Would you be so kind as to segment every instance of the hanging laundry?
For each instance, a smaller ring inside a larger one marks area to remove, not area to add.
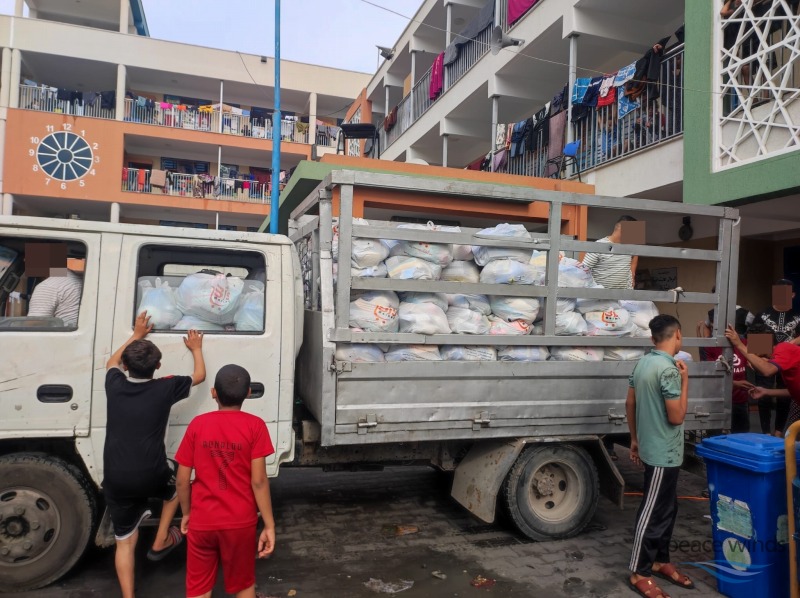
[[[100,97],[100,93],[91,91],[83,93],[83,98],[84,104],[88,107],[94,107]]]
[[[522,143],[522,152],[531,151],[534,149],[534,120],[532,116],[525,121],[525,126],[524,135]]]
[[[616,75],[615,73],[604,76],[599,89],[599,96],[597,102],[597,107],[603,107],[612,104],[616,98],[616,88],[613,86]]]
[[[504,148],[495,153],[493,157],[494,172],[498,172],[506,165],[508,156],[508,151]]]
[[[111,90],[109,91],[104,91],[100,92],[101,104],[101,108],[106,109],[114,109],[116,106],[116,90]]]
[[[506,126],[506,136],[505,149],[510,149],[511,143],[511,138],[513,133],[514,125],[513,123]]]
[[[505,146],[506,144],[507,126],[504,124],[497,124],[496,131],[495,145],[495,149],[499,149]]]
[[[146,179],[147,171],[143,169],[139,169],[137,175],[137,191],[143,191],[146,183]]]
[[[147,98],[142,96],[137,96],[136,101],[137,106],[141,107],[145,107],[147,100]]]
[[[625,95],[634,100],[640,97],[643,93],[647,92],[648,101],[654,101],[658,99],[659,94],[657,82],[660,75],[660,71],[664,48],[668,42],[671,35],[661,39],[636,62],[636,68],[633,79],[626,83],[625,88]]]
[[[511,25],[521,18],[524,14],[538,2],[538,0],[508,0],[508,6],[507,10],[508,20],[508,24]]]
[[[429,89],[429,99],[433,101],[439,96],[443,89],[444,57],[444,51],[437,56],[432,65]]]
[[[583,104],[586,93],[591,82],[591,78],[585,77],[587,78],[577,78],[573,87],[572,94],[572,102],[573,106]]]
[[[57,99],[60,101],[70,101],[70,96],[71,92],[68,90],[59,88],[57,92]]]
[[[579,123],[584,120],[590,115],[592,111],[590,107],[581,104],[577,104],[572,106],[572,117],[571,119],[573,124]]]
[[[619,70],[616,75],[614,81],[614,86],[617,87],[622,86],[633,78],[635,73],[636,67],[636,62],[634,62]]]
[[[562,155],[564,147],[565,128],[567,120],[567,111],[561,111],[549,119],[549,134],[548,161],[558,158]],[[549,177],[558,173],[558,165],[554,164],[548,164],[545,176]]]
[[[566,109],[568,105],[568,83],[558,93],[554,95],[552,102],[551,100],[550,115],[552,116]]]
[[[456,35],[453,42],[447,46],[444,55],[443,64],[446,66],[455,62],[459,55],[461,46],[466,44],[487,28],[493,24],[494,18],[495,0],[488,0],[476,16],[460,33]]]
[[[485,158],[483,156],[468,164],[465,169],[468,170],[480,171]]]
[[[384,129],[387,133],[394,127],[397,121],[397,114],[398,110],[396,106],[390,110],[390,111],[387,115],[384,121]]]
[[[583,105],[593,107],[597,106],[597,101],[599,97],[599,92],[603,77],[593,77],[591,80],[583,101]]]
[[[157,169],[152,169],[151,175],[150,182],[152,186],[157,187],[162,187],[162,188],[166,186],[166,171]]]
[[[628,96],[623,93],[623,89],[620,87],[617,94],[618,98],[618,118],[621,119],[640,107],[639,99],[633,100]]]
[[[527,119],[514,124],[510,142],[510,157],[514,158],[524,153],[525,149]]]

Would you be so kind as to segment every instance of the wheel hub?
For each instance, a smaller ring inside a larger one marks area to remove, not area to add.
[[[27,563],[42,557],[53,544],[60,528],[60,515],[52,499],[43,492],[29,488],[12,488],[3,490],[0,494],[0,566]]]
[[[529,488],[528,502],[531,509],[542,520],[553,522],[561,521],[572,513],[578,502],[578,490],[580,485],[575,471],[565,463],[551,462],[540,467],[533,475]]]
[[[535,489],[539,496],[543,497],[546,496],[552,496],[554,492],[555,486],[554,474],[551,473],[547,467],[542,467],[536,474],[534,478]]]

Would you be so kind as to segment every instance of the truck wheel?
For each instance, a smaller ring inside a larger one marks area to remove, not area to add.
[[[591,458],[584,449],[571,445],[542,445],[528,448],[518,458],[505,480],[503,491],[504,506],[513,523],[527,537],[539,541],[566,538],[578,534],[588,523],[594,514],[599,494],[598,473]]]
[[[96,513],[95,497],[83,475],[77,468],[58,458],[31,454],[14,454],[0,457],[0,592],[21,591],[39,588],[56,581],[71,569],[82,555],[89,542]]]

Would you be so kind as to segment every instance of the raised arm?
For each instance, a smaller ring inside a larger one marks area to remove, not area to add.
[[[266,474],[265,457],[260,457],[251,461],[251,484],[259,511],[264,524],[264,528],[259,536],[258,545],[258,558],[264,558],[270,555],[274,551],[275,545],[275,525],[272,508],[270,491],[268,479]]]
[[[144,311],[136,317],[132,336],[110,357],[106,364],[106,368],[109,369],[120,366],[122,354],[127,347],[133,342],[145,338],[153,327],[149,322],[150,319],[146,311]]]
[[[732,345],[742,353],[750,364],[763,376],[773,376],[779,372],[779,368],[765,359],[758,356],[752,353],[747,352],[747,348],[740,338],[738,334],[732,326],[728,324],[725,335]]]
[[[187,335],[184,339],[184,343],[191,353],[194,361],[194,370],[192,374],[192,386],[196,386],[205,380],[206,374],[204,359],[202,352],[203,333],[193,329],[188,331]]]
[[[676,363],[680,377],[680,394],[677,400],[671,395],[673,398],[665,398],[665,406],[668,420],[671,425],[679,425],[683,423],[688,409],[688,369],[686,365],[683,361],[678,360]],[[662,378],[662,392],[669,389],[664,389],[664,382]]]

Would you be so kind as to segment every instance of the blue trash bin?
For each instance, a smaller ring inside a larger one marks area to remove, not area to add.
[[[760,597],[781,598],[789,596],[789,563],[784,446],[783,439],[761,434],[746,433],[720,436],[704,440],[697,448],[697,454],[703,458],[706,464],[713,529],[712,533],[715,562],[711,568],[717,579],[718,591],[731,598],[753,598]]]

